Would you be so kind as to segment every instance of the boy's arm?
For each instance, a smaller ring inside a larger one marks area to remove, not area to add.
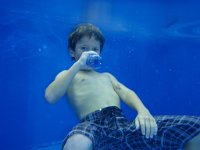
[[[79,71],[80,67],[80,66],[78,62],[75,62],[71,67],[69,70],[65,70],[59,73],[56,77],[54,81],[46,88],[45,93],[45,97],[48,102],[52,104],[53,103],[54,103],[59,99],[65,94],[67,90],[69,85],[76,74]]]
[[[134,109],[138,112],[138,114],[135,120],[136,129],[140,127],[143,135],[146,135],[146,138],[152,138],[154,134],[155,136],[157,133],[157,125],[155,120],[148,110],[144,105],[140,99],[136,94],[136,93],[125,86],[119,82],[117,80],[115,77],[108,73],[106,73],[109,77],[112,83],[114,89],[121,99],[128,105]]]
[[[136,110],[139,114],[141,112],[148,111],[147,109],[139,98],[134,91],[131,90],[119,82],[117,80],[115,77],[108,73],[106,73],[109,77],[112,83],[114,89],[121,99],[128,105],[132,108]]]
[[[46,88],[45,95],[46,100],[50,103],[54,103],[65,94],[72,80],[78,71],[82,69],[89,69],[86,63],[87,57],[91,54],[96,54],[96,52],[92,51],[85,51],[87,52],[83,52],[78,60],[73,64],[69,70],[65,70],[59,73],[56,77],[54,81]]]

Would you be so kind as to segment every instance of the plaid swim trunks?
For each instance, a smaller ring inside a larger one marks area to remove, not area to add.
[[[79,124],[74,127],[72,131],[68,134],[64,141],[63,146],[69,137],[75,134],[82,134],[90,138],[93,144],[93,149],[96,150],[180,150],[184,144],[195,136],[200,133],[200,117],[190,116],[169,116],[165,115],[161,116],[154,116],[158,126],[158,130],[157,135],[150,139],[146,139],[142,134],[140,129],[137,130],[135,127],[134,121],[130,121],[123,115],[122,110],[115,106],[110,106],[94,112],[89,114],[84,118],[83,118]]]

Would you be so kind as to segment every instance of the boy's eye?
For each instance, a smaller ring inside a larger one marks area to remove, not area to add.
[[[81,50],[85,50],[83,51],[87,50],[87,47],[83,46],[82,48],[81,46]]]
[[[99,50],[98,48],[94,48],[93,51],[95,51],[95,52]]]

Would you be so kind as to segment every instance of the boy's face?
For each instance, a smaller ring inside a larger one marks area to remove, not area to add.
[[[98,40],[97,41],[93,35],[91,38],[88,36],[84,36],[76,43],[75,50],[73,51],[71,51],[71,56],[75,58],[76,61],[80,58],[81,54],[86,51],[93,51],[99,54],[100,54],[100,42]]]

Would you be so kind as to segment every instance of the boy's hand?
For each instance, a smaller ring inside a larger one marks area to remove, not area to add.
[[[78,61],[80,65],[80,69],[84,69],[88,70],[93,69],[86,64],[87,58],[88,56],[92,54],[99,55],[99,54],[93,51],[85,51],[87,52],[83,52],[81,55],[81,56]]]
[[[140,114],[139,112],[135,120],[135,123],[136,129],[142,128],[141,129],[142,134],[146,136],[146,138],[153,138],[153,136],[157,134],[157,130],[158,130],[157,124],[155,120],[151,114],[147,111],[141,113]]]

